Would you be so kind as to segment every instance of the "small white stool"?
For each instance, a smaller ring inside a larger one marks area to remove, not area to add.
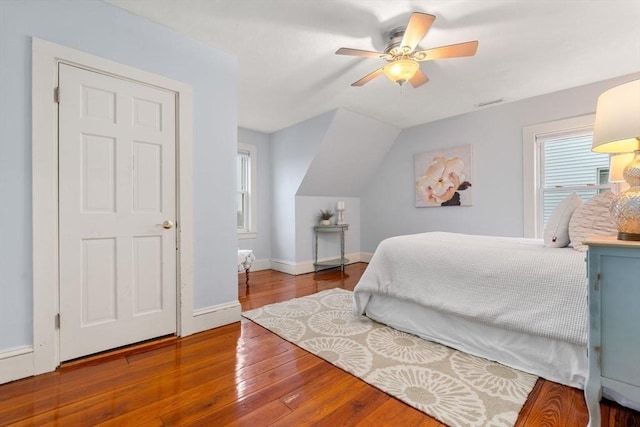
[[[245,283],[248,285],[249,283],[249,271],[251,267],[252,263],[256,259],[253,253],[253,250],[238,250],[238,272],[242,272],[244,270],[246,277]]]

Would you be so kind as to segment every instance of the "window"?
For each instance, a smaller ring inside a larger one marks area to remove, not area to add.
[[[537,142],[541,151],[541,158],[539,188],[542,200],[541,207],[542,221],[541,228],[545,226],[549,217],[555,208],[565,197],[573,192],[577,193],[583,200],[587,200],[601,191],[606,191],[609,187],[607,181],[608,175],[609,155],[591,152],[592,132],[585,133],[581,132],[557,137],[551,136],[538,137]]]
[[[597,168],[597,183],[599,187],[598,192],[602,193],[608,190],[611,186],[609,183],[609,162],[608,160],[606,167],[601,167]]]
[[[600,192],[606,191],[610,187],[608,183],[609,158],[608,154],[595,153],[591,151],[593,119],[593,115],[526,127],[523,133],[525,147],[523,164],[525,236],[540,238],[549,217],[557,205],[568,195],[575,192],[585,201]]]
[[[239,238],[255,238],[257,231],[257,147],[253,145],[239,143],[237,157],[237,228]]]

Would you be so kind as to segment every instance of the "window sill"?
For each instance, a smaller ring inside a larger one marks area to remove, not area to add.
[[[253,232],[238,232],[238,239],[253,239],[257,238],[257,233]]]

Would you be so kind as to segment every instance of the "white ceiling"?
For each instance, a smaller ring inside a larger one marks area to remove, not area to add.
[[[239,126],[269,133],[340,107],[404,128],[475,110],[479,103],[501,98],[509,102],[609,78],[640,71],[640,0],[634,0],[306,0],[105,0],[110,3],[157,22],[237,57],[239,70]],[[436,15],[436,20],[419,47],[424,49],[473,40],[479,40],[478,53],[473,57],[423,62],[421,68],[431,81],[420,88],[400,87],[381,75],[362,87],[350,87],[351,83],[383,65],[381,60],[334,55],[339,47],[381,51],[386,43],[386,33],[394,27],[405,25],[414,10]]]

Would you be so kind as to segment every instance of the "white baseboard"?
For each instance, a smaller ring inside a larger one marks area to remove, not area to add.
[[[192,320],[189,326],[189,330],[184,330],[181,336],[184,336],[233,323],[240,321],[241,315],[241,307],[238,301],[226,303],[194,310]],[[34,351],[32,346],[25,346],[3,351],[0,351],[0,385],[5,383],[34,375]]]
[[[0,351],[0,385],[5,383],[34,375],[34,361],[33,346],[24,346],[22,347],[4,351]]]
[[[293,275],[299,275],[314,272],[314,262],[313,260],[298,262],[297,263],[283,260],[271,260],[271,269]],[[350,254],[345,254],[345,258],[349,259],[349,264],[359,262],[363,262],[363,255],[365,255],[366,260],[364,262],[368,262],[373,254],[353,253]],[[328,258],[319,259],[320,262],[336,258],[334,257],[326,257]]]
[[[273,259],[270,262],[271,269],[281,272],[293,275],[297,274],[296,273],[296,263],[290,261]]]
[[[314,271],[313,260],[298,262],[294,262],[285,260],[271,259],[269,267],[266,266],[267,260],[261,260],[265,262],[261,265],[261,269],[270,269],[292,275],[306,274]],[[349,264],[360,262],[369,263],[374,253],[352,253],[344,255],[349,259]],[[320,259],[320,261],[325,261],[334,258],[328,257],[330,258]],[[250,271],[254,271],[253,265]],[[259,271],[256,268],[255,271]]]
[[[250,272],[265,270],[271,269],[271,261],[267,259],[258,259],[253,262],[251,266]]]
[[[240,321],[241,315],[241,307],[239,301],[231,302],[203,308],[195,309],[193,313],[193,319],[191,323],[191,328],[188,333],[183,335],[184,336],[200,332]]]
[[[373,253],[360,253],[360,262],[362,262],[369,263],[373,255]]]
[[[295,275],[307,274],[308,273],[314,272],[314,270],[313,261],[306,261],[302,262],[296,263],[295,268]],[[325,259],[321,259],[318,261],[326,261],[333,258],[327,258]]]

